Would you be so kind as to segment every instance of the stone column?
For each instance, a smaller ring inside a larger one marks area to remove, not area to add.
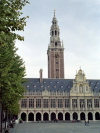
[[[34,109],[36,109],[36,98],[34,96]]]
[[[95,112],[93,112],[93,121],[95,121]]]
[[[36,121],[36,113],[34,113],[34,121]]]
[[[70,113],[70,119],[72,122],[73,118],[72,113]]]
[[[28,122],[28,113],[26,113],[26,122]]]
[[[85,120],[88,121],[88,113],[86,111],[85,116]]]
[[[94,111],[94,98],[92,96],[92,108]]]
[[[49,121],[51,121],[50,112],[49,114]]]
[[[56,119],[58,119],[58,111],[56,114]]]
[[[72,111],[72,98],[70,98],[70,108]]]
[[[43,113],[41,113],[41,121],[43,121]]]
[[[78,120],[80,120],[80,112],[78,112]]]
[[[79,111],[80,109],[80,100],[81,99],[77,98],[77,107]]]
[[[63,119],[65,122],[65,113],[63,113]]]

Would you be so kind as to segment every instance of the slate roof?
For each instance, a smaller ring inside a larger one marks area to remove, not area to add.
[[[29,91],[42,91],[46,89],[49,91],[65,91],[69,92],[73,85],[73,79],[43,79],[43,83],[42,81],[41,83],[39,78],[27,78],[25,83],[24,84],[25,88]],[[94,92],[100,92],[100,80],[86,80],[88,81],[91,88]]]

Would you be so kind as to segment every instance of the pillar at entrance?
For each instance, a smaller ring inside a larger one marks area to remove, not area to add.
[[[26,115],[26,122],[28,122],[28,112]]]
[[[41,114],[41,121],[43,121],[43,114]]]
[[[65,122],[65,114],[63,112],[63,119]]]
[[[85,119],[87,122],[88,120],[88,114],[86,112]]]
[[[80,120],[80,113],[78,113],[78,120]]]
[[[49,121],[51,121],[51,118],[49,113]]]
[[[70,113],[70,120],[72,121],[73,120],[72,113]]]
[[[93,111],[93,121],[95,121],[95,113]]]
[[[36,121],[36,114],[34,114],[34,121]]]

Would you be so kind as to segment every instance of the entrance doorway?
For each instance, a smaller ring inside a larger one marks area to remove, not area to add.
[[[80,120],[85,120],[85,113],[82,112],[80,115]]]
[[[93,120],[93,115],[90,111],[88,114],[88,120]]]
[[[56,119],[56,114],[55,113],[51,113],[51,121],[57,120]]]
[[[100,120],[100,113],[98,112],[96,112],[95,115],[95,120]]]
[[[34,114],[33,113],[29,113],[28,117],[28,121],[34,121]]]
[[[70,113],[66,112],[68,113],[65,113],[65,120],[70,120]]]
[[[73,120],[78,120],[78,115],[75,111],[73,114]]]
[[[58,120],[63,120],[63,114],[62,113],[58,113]]]
[[[24,121],[26,121],[26,113],[23,112],[21,115],[21,119]]]
[[[44,121],[48,121],[49,120],[49,116],[48,113],[44,113],[43,118]]]
[[[37,113],[36,116],[36,121],[41,121],[41,113]]]

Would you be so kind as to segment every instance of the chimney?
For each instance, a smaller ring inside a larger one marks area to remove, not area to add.
[[[40,72],[40,82],[44,81],[43,80],[43,76],[42,78],[43,74],[42,76],[43,70],[41,68],[39,72]]]

